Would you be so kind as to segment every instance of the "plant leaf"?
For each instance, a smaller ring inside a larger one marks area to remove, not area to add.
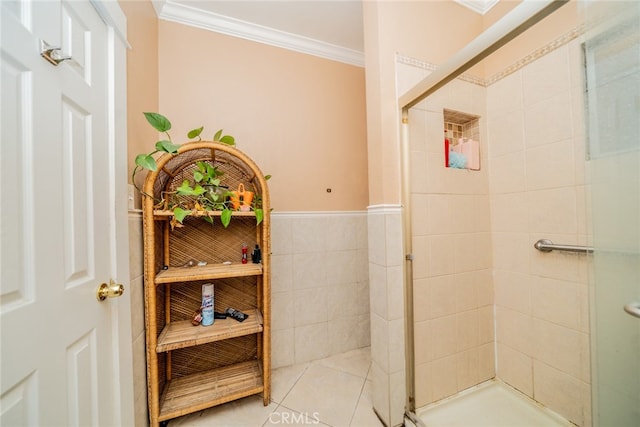
[[[208,216],[203,216],[203,219],[207,222],[211,224],[213,224],[213,218],[207,215]]]
[[[193,187],[192,189],[188,180],[184,180],[180,187],[176,188],[176,190],[177,194],[184,195],[194,195],[194,191]]]
[[[220,140],[220,142],[224,143],[231,146],[235,146],[235,139],[234,137],[229,135],[224,135]]]
[[[148,112],[144,112],[145,117],[152,127],[160,132],[165,132],[171,129],[171,123],[167,118],[162,115],[158,113]]]
[[[155,159],[149,154],[138,154],[135,160],[136,165],[137,165],[145,169],[147,169],[151,171],[156,171],[157,169],[157,165]]]
[[[189,215],[192,211],[190,210],[185,210],[179,207],[176,207],[173,211],[174,216],[178,222],[182,223],[185,217]]]
[[[177,153],[179,146],[171,143],[170,141],[166,140],[162,140],[157,142],[155,146],[158,151],[163,151],[169,153]]]
[[[259,208],[254,210],[256,218],[256,225],[258,225],[263,221],[264,215],[263,209]]]
[[[230,223],[232,214],[232,211],[226,208],[222,210],[221,215],[221,222],[224,227],[227,228]]]
[[[223,131],[224,130],[220,129],[215,134],[213,138],[213,141],[219,141]]]
[[[202,181],[203,177],[204,177],[202,173],[198,171],[194,171],[193,176],[195,181],[199,183],[200,182]]]
[[[189,139],[193,139],[194,138],[199,137],[202,132],[204,128],[203,125],[202,127],[189,131],[187,135]]]
[[[204,194],[207,191],[202,186],[198,184],[193,189],[193,195],[197,195],[196,196]]]
[[[264,177],[265,181],[270,179],[272,177],[269,173],[269,175],[265,175]]]

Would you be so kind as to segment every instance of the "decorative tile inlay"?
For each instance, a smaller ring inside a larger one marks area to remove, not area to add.
[[[503,70],[485,79],[462,73],[457,79],[480,86],[487,87],[506,77],[556,49],[563,46],[576,38],[584,32],[584,27],[577,27],[560,36],[546,45],[534,51]],[[398,54],[395,60],[399,63],[416,67],[429,71],[434,71],[440,67],[429,62]]]

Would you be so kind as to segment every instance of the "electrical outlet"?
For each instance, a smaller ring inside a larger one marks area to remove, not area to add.
[[[133,185],[132,184],[128,184],[128,210],[134,210],[135,208],[135,189]]]

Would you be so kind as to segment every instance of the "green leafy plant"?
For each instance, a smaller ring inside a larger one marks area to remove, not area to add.
[[[223,226],[227,227],[231,221],[232,213],[230,206],[228,188],[221,183],[221,177],[224,173],[210,163],[203,161],[197,161],[193,174],[193,182],[186,180],[173,192],[163,194],[161,201],[156,199],[156,204],[172,211],[173,215],[171,222],[172,227],[180,227],[187,216],[200,212],[198,216],[213,224],[212,211],[220,211],[220,219]],[[145,112],[144,115],[149,124],[156,130],[165,134],[166,138],[156,142],[154,152],[136,155],[135,162],[136,166],[133,171],[131,180],[138,191],[148,197],[154,197],[145,193],[136,185],[135,178],[138,173],[144,170],[153,171],[157,170],[156,156],[167,153],[171,155],[177,154],[180,146],[173,144],[169,131],[172,123],[164,116],[158,113]],[[228,135],[224,135],[222,128],[213,135],[213,141],[228,145],[235,146],[235,137]],[[257,224],[261,223],[264,217],[261,200],[259,196],[253,203]],[[202,141],[201,135],[205,127],[199,127],[188,132],[187,137],[192,140]]]

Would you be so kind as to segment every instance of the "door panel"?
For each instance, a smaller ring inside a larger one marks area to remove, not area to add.
[[[96,290],[101,283],[114,279],[121,267],[115,257],[124,246],[115,240],[118,228],[114,203],[114,180],[113,129],[109,127],[114,86],[109,70],[114,68],[108,56],[113,50],[113,35],[89,1],[0,2],[1,26],[2,109],[1,190],[2,216],[0,308],[2,331],[0,425],[121,425],[131,411],[131,402],[122,402],[123,382],[132,382],[130,375],[122,377],[121,372],[130,373],[131,357],[127,347],[121,348],[120,332],[130,332],[129,326],[119,323],[119,316],[128,311],[128,304],[115,300],[97,301]],[[39,39],[61,48],[61,53],[73,57],[55,67],[40,56]]]
[[[624,312],[624,306],[632,301],[640,302],[640,124],[640,17],[640,2],[583,2],[582,6],[588,29],[584,45],[586,67],[587,113],[593,235],[592,326],[592,378],[594,426],[639,426],[640,419],[640,320]]]

